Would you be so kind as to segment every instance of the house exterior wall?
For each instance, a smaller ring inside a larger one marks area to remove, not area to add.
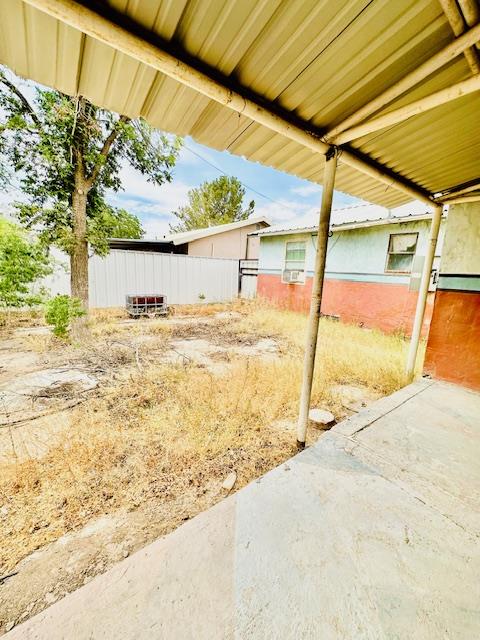
[[[322,307],[322,313],[337,316],[343,321],[381,329],[388,332],[398,331],[411,332],[417,296],[417,292],[411,287],[411,275],[385,272],[390,233],[418,233],[416,256],[425,256],[430,220],[424,220],[334,232],[329,239]],[[308,233],[261,237],[257,296],[265,298],[283,308],[306,312],[309,308],[315,256],[316,235]],[[285,257],[286,242],[306,240],[306,284],[284,284],[281,278]],[[429,294],[424,329],[428,326],[433,306],[433,294]],[[439,253],[443,235],[442,227],[437,253]]]
[[[254,224],[192,241],[188,243],[188,255],[202,257],[234,258],[239,260],[248,258],[251,259],[258,259],[259,243],[258,239],[252,241],[248,234],[264,227],[268,225],[261,223],[254,223]]]
[[[450,208],[440,269],[440,275],[427,346],[424,368],[425,372],[437,378],[461,384],[474,389],[480,390],[480,202],[454,205]]]

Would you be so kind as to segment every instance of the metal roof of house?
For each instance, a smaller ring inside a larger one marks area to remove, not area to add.
[[[266,226],[270,226],[270,222],[266,216],[259,216],[255,217],[251,217],[237,222],[212,226],[205,228],[183,232],[164,235],[161,241],[166,242],[170,242],[176,245],[184,244],[192,241],[238,229],[256,224],[265,224]]]
[[[332,215],[330,228],[333,232],[338,231],[346,231],[355,229],[389,225],[429,220],[433,217],[431,212],[427,212],[420,214],[411,213],[411,214],[394,216],[390,211],[384,209],[385,214],[378,217],[378,210],[383,208],[361,205],[353,207],[349,207],[332,211]],[[264,230],[253,232],[248,235],[256,235],[261,237],[268,236],[290,235],[306,233],[318,233],[318,225],[302,226],[288,224],[286,225],[275,225]],[[376,208],[377,214],[374,213]]]
[[[439,53],[456,38],[438,0],[256,0],[109,0],[99,3],[64,0],[5,0],[0,3],[0,60],[19,74],[73,95],[80,93],[98,105],[135,117],[142,115],[155,127],[192,137],[199,142],[321,184],[325,155],[314,151],[327,131]],[[476,182],[480,172],[480,108],[478,91],[342,146],[335,188],[389,208],[416,197],[429,198],[434,194]],[[459,53],[375,113],[379,115],[472,76],[466,59]],[[287,122],[306,135],[280,134],[252,114],[252,103]],[[209,90],[191,89],[192,70],[202,73]],[[215,93],[214,82],[231,92],[223,105]],[[480,33],[477,27],[470,25],[469,42]],[[242,103],[249,107],[250,118],[242,113]]]

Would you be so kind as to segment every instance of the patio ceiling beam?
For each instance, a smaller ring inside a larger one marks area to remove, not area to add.
[[[476,0],[458,0],[458,2],[464,18],[468,26],[470,27],[480,22],[480,8]],[[477,42],[476,48],[479,49],[480,46]]]
[[[464,33],[468,25],[465,15],[459,8],[456,0],[439,0],[440,3],[453,31],[454,35],[458,37]],[[475,46],[471,46],[463,52],[473,74],[478,74],[480,71],[480,58],[476,49]],[[466,10],[471,15],[470,8],[467,3]],[[479,21],[475,20],[474,25]]]
[[[435,197],[435,201],[441,201],[466,194],[470,193],[472,191],[480,190],[480,180],[477,180],[467,186],[456,189],[444,190],[442,193]]]
[[[476,202],[480,201],[480,194],[470,194],[472,195],[467,195],[448,198],[442,200],[441,202],[446,205],[459,204],[461,203]]]
[[[421,114],[476,91],[480,90],[480,75],[475,76],[429,95],[397,109],[393,110],[382,116],[368,120],[339,134],[335,139],[335,144],[343,144],[363,136],[405,121],[413,116]]]
[[[103,6],[101,10],[109,12],[108,18],[73,0],[22,0],[27,4],[140,62],[195,90],[209,98],[292,140],[317,153],[324,154],[329,153],[330,145],[322,140],[320,131],[315,131],[311,124],[295,119],[293,114],[238,85],[234,85],[231,78],[221,77],[215,69],[197,68],[201,63],[197,61],[184,61],[182,53],[175,51],[172,45],[162,41],[157,36],[154,44],[131,29],[120,25],[111,17],[115,15],[109,6]],[[341,162],[360,171],[376,180],[405,193],[412,198],[431,203],[432,195],[428,191],[363,154],[344,147],[341,154]],[[457,56],[465,44],[454,43]],[[464,38],[471,39],[471,34],[465,34]]]
[[[476,25],[454,40],[426,61],[353,113],[340,123],[325,133],[324,140],[334,144],[338,135],[342,132],[358,124],[403,94],[462,53],[468,48],[476,44],[480,39],[480,25]]]

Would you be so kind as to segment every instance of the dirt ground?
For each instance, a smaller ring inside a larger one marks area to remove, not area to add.
[[[303,321],[290,314],[289,330],[284,329],[282,312],[268,312],[248,303],[181,309],[167,319],[129,321],[122,313],[98,313],[91,322],[90,335],[82,344],[66,344],[54,338],[40,322],[29,319],[0,333],[0,634],[38,612],[132,553],[295,454],[295,416],[301,367]],[[337,422],[400,384],[392,373],[390,388],[370,379],[363,370],[348,372],[344,363],[338,376],[326,375],[314,388],[313,404],[333,413]],[[365,343],[359,362],[368,356],[364,349],[379,347],[364,331],[357,341]],[[309,444],[325,433],[312,427],[309,431]],[[401,342],[387,346],[401,352]],[[336,335],[341,329],[324,325]]]

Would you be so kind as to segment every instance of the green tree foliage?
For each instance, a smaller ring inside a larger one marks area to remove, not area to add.
[[[25,90],[17,78],[0,69],[0,112],[3,117],[0,123],[0,151],[19,177],[21,190],[26,197],[26,202],[17,203],[18,215],[22,225],[36,228],[43,242],[56,245],[70,254],[72,295],[81,299],[84,308],[88,307],[88,243],[95,253],[104,254],[108,251],[107,237],[113,235],[124,237],[130,233],[136,238],[142,230],[137,219],[123,210],[114,209],[106,201],[106,191],[119,191],[122,187],[120,169],[125,161],[146,176],[147,180],[158,185],[170,180],[181,144],[180,138],[172,139],[153,129],[142,119],[134,119],[99,108],[82,96],[70,97],[53,90],[36,89],[34,98],[29,98],[30,90]]]
[[[85,315],[81,302],[78,298],[74,298],[67,295],[58,295],[46,302],[45,311],[45,319],[47,323],[52,326],[52,330],[55,336],[64,339],[68,338],[70,325],[75,319]]]
[[[95,248],[95,252],[100,255],[106,255],[109,251],[108,238],[123,238],[140,239],[144,235],[144,231],[138,218],[124,209],[113,209],[107,206],[103,211],[90,221],[89,230],[89,241]]]
[[[32,285],[39,279],[51,273],[50,260],[44,246],[37,241],[31,241],[21,227],[8,221],[0,216],[0,307],[6,308],[15,307],[33,306],[42,302],[46,291],[39,287],[34,293]]]
[[[243,202],[245,190],[241,183],[236,177],[226,176],[222,176],[212,181],[203,183],[200,187],[192,189],[188,192],[189,204],[173,212],[179,222],[175,225],[170,225],[170,231],[175,232],[180,232],[239,221],[247,219],[254,211],[255,202],[251,201],[245,209]]]

